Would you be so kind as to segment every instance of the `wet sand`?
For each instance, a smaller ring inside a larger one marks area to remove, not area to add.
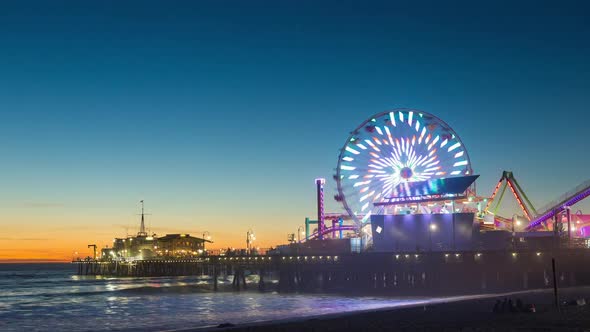
[[[219,326],[203,329],[188,329],[182,331],[243,331],[256,332],[279,331],[285,332],[338,331],[590,331],[590,306],[562,305],[560,312],[555,308],[552,288],[542,290],[505,294],[489,295],[485,298],[459,297],[424,306],[423,305],[401,308],[388,308],[366,311],[327,315],[312,317],[303,317],[280,321],[252,323],[223,327]],[[514,303],[518,297],[526,304],[535,304],[536,313],[493,313],[492,309],[497,299],[511,298]],[[560,302],[582,298],[590,300],[590,287],[560,289]]]

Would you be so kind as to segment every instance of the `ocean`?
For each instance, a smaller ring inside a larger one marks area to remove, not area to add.
[[[243,291],[239,292],[213,292],[206,289],[207,280],[201,276],[179,277],[123,278],[75,275],[75,266],[71,264],[0,264],[0,331],[127,331],[156,331],[215,326],[222,323],[232,324],[295,318],[317,315],[425,303],[435,299],[425,298],[403,298],[331,295],[327,294],[281,294],[274,292]]]

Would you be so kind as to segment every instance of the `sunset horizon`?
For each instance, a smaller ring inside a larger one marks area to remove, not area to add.
[[[0,2],[0,328],[1,332],[222,331],[233,332],[523,330],[590,330],[590,154],[587,147],[590,119],[590,2],[580,1],[369,1],[299,0],[293,1],[23,0]]]

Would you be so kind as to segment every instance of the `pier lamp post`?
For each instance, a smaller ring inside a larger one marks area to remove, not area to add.
[[[251,254],[251,246],[252,242],[256,239],[255,236],[254,232],[252,229],[248,229],[247,234],[247,240],[246,238],[247,246],[247,253],[250,254]]]
[[[513,214],[512,219],[512,243],[513,251],[516,247],[515,236],[515,225],[518,221],[518,217],[517,214]]]
[[[304,228],[303,226],[299,226],[297,230],[298,238],[298,242],[301,242],[301,236],[305,237],[306,235],[305,230],[304,232]]]
[[[210,240],[211,239],[210,232],[208,231],[203,231],[202,235],[203,243],[203,251],[205,251],[205,246],[206,240]]]
[[[567,223],[567,230],[568,236],[567,234],[568,242],[568,247],[571,247],[572,231],[575,229],[572,229],[571,220],[571,207],[564,204],[563,209],[564,207]]]
[[[364,251],[363,242],[364,242],[363,240],[365,236],[367,233],[364,228],[364,226],[361,226],[359,232],[360,241],[359,239],[360,245],[360,252],[362,252]]]
[[[436,231],[437,229],[437,225],[432,223],[432,221],[430,221],[429,226],[429,241],[430,251],[432,251],[432,233]]]

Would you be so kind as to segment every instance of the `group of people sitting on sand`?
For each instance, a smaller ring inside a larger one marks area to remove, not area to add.
[[[536,312],[534,304],[526,305],[523,302],[520,298],[516,298],[516,302],[513,302],[511,298],[504,298],[504,301],[496,300],[492,312],[495,313],[527,313]]]

